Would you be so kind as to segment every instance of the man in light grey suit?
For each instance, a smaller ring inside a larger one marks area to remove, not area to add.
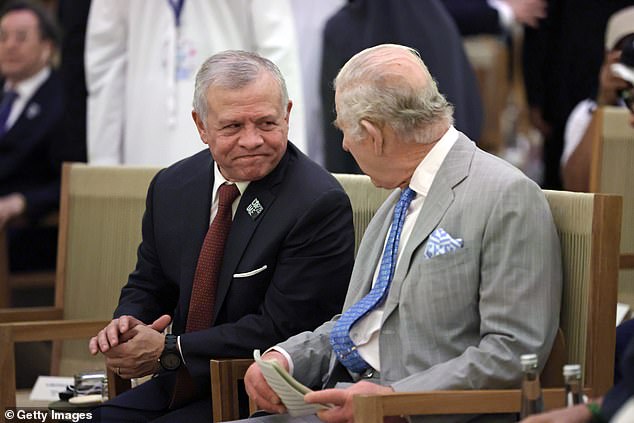
[[[559,242],[547,202],[540,188],[510,164],[478,149],[474,143],[452,126],[452,107],[438,91],[435,83],[416,51],[397,45],[382,45],[367,49],[353,57],[341,70],[335,81],[337,118],[336,123],[344,132],[343,149],[348,150],[376,186],[396,189],[377,212],[364,235],[354,267],[343,313],[315,330],[292,337],[264,354],[265,359],[277,360],[301,382],[312,388],[327,388],[344,379],[354,383],[345,388],[325,389],[305,396],[306,402],[335,404],[335,408],[319,412],[316,418],[329,422],[353,422],[352,395],[362,393],[455,389],[519,388],[521,379],[520,354],[537,353],[540,364],[545,364],[557,329],[561,295],[562,274]],[[261,409],[280,414],[286,410],[265,380],[257,365],[250,366],[245,379],[247,391]],[[381,283],[386,250],[396,238],[395,267],[385,295],[357,320],[349,318],[362,298],[371,295]],[[343,321],[353,321],[347,335],[354,345],[342,353],[337,341]],[[393,219],[404,208],[404,222],[392,234]],[[474,416],[444,417],[440,421],[466,421]],[[348,363],[352,355],[359,355],[362,365]],[[402,204],[405,194],[412,189],[414,198]],[[297,421],[270,415],[269,421]]]

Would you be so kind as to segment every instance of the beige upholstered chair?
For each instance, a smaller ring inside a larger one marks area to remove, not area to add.
[[[215,359],[210,362],[213,417],[215,422],[234,420],[239,417],[238,391],[239,387],[239,380],[243,379],[246,370],[253,360],[249,359]],[[368,224],[379,207],[385,200],[391,191],[377,188],[373,185],[368,176],[364,175],[342,174],[335,174],[336,179],[340,182],[350,199],[353,212],[353,221],[355,232],[355,254]]]
[[[77,339],[82,340],[54,344],[52,374],[71,375],[79,370],[104,368],[103,357],[90,357],[87,351],[87,341],[110,320],[117,303],[120,291],[136,261],[136,251],[141,237],[140,228],[148,184],[159,168],[141,167],[97,167],[80,164],[65,164],[63,169],[56,288],[54,307],[18,311],[9,316],[0,314],[0,358],[0,403],[7,407],[15,404],[15,375],[13,345],[18,342],[49,340],[55,341]],[[43,312],[51,320],[39,322],[29,322],[32,314],[41,316]],[[5,323],[22,319],[28,322]]]
[[[350,199],[353,212],[353,221],[355,233],[355,257],[361,240],[370,221],[379,207],[385,200],[391,192],[391,190],[381,189],[374,186],[369,177],[365,175],[345,174],[333,174],[343,187]]]
[[[631,185],[634,180],[634,129],[629,124],[629,113],[627,109],[614,107],[602,107],[595,112],[595,131],[592,138],[592,155],[590,183],[590,192],[617,194],[623,196],[623,210],[621,240],[621,254],[619,278],[619,301],[634,307],[634,190]]]
[[[612,384],[615,335],[614,327],[616,300],[621,210],[621,197],[599,194],[575,193],[559,191],[545,191],[550,205],[561,241],[564,270],[564,285],[560,325],[565,339],[565,361],[569,363],[580,363],[584,371],[584,387],[590,396],[602,396]],[[520,411],[520,390],[475,390],[471,391],[444,391],[355,396],[355,421],[366,423],[383,423],[383,416],[398,415],[494,413],[511,413]],[[551,388],[544,391],[546,408],[561,407],[564,403],[564,389]]]

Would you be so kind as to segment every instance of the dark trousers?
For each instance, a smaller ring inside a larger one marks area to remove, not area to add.
[[[212,422],[211,398],[208,394],[177,409],[169,409],[172,394],[173,378],[166,375],[154,378],[116,397],[93,410],[93,418],[90,422],[113,423],[135,423],[150,422],[165,423],[172,422],[177,423],[186,422]]]

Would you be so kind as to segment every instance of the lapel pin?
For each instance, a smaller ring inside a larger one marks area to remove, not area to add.
[[[256,198],[247,206],[246,210],[250,217],[254,220],[256,219],[259,214],[263,211],[263,207],[257,198]]]

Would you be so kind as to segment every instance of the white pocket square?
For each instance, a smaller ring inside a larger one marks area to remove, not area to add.
[[[441,228],[437,228],[430,236],[426,246],[424,254],[426,258],[430,258],[451,252],[463,247],[464,241],[459,238],[453,238],[445,231]]]
[[[261,267],[247,272],[241,273],[237,273],[232,276],[235,278],[244,278],[248,277],[253,276],[267,269],[268,265],[265,265]]]

